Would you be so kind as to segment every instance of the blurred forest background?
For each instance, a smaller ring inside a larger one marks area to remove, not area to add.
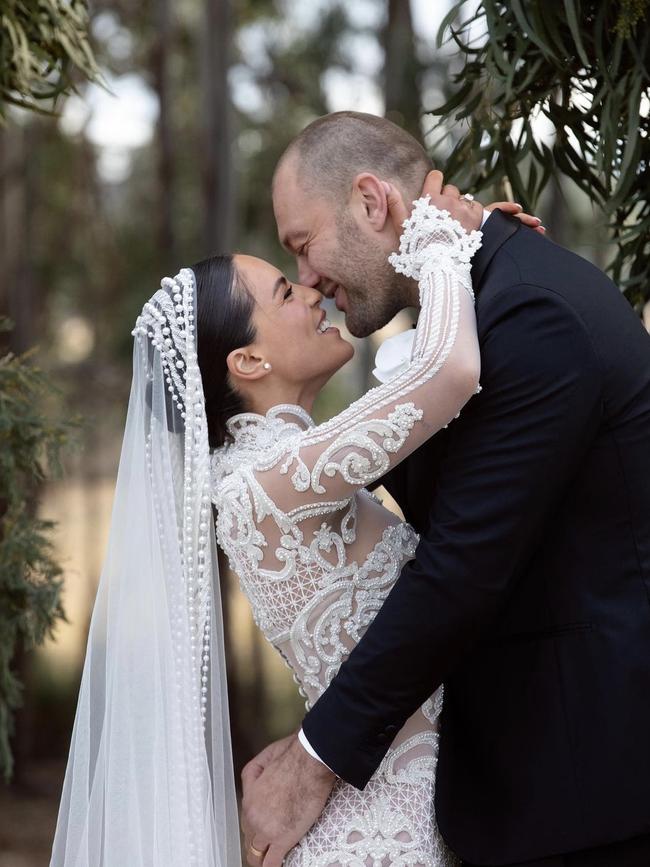
[[[76,91],[56,99],[56,117],[5,103],[0,128],[0,316],[10,317],[14,327],[1,334],[2,352],[22,353],[35,347],[32,359],[48,378],[31,384],[43,419],[53,418],[49,431],[53,453],[63,444],[63,473],[58,479],[37,469],[25,498],[53,546],[34,558],[50,579],[48,594],[20,597],[25,607],[53,607],[52,588],[60,580],[66,621],[56,615],[54,633],[34,652],[18,633],[13,663],[0,640],[0,687],[22,702],[15,719],[12,783],[0,785],[0,867],[40,867],[47,864],[72,724],[90,614],[104,554],[131,374],[132,326],[142,306],[165,275],[215,252],[238,249],[264,257],[293,273],[293,266],[277,244],[269,192],[274,163],[293,136],[315,117],[334,110],[351,109],[384,114],[422,139],[441,168],[457,152],[464,132],[454,124],[437,125],[431,112],[455,94],[454,79],[465,63],[454,41],[439,45],[435,36],[452,3],[423,0],[233,0],[94,0],[88,26],[102,81],[90,82],[72,67],[69,72]],[[299,723],[303,709],[290,675],[277,655],[260,640],[235,580],[229,579],[226,594],[234,748],[238,768],[271,739],[284,735]],[[590,201],[588,190],[565,175],[558,178],[537,175],[536,210],[553,238],[605,268],[615,256],[603,213]],[[328,386],[315,415],[328,416],[366,389],[379,336],[356,346],[355,359]],[[498,174],[481,194],[484,203],[510,195],[511,189]],[[541,116],[535,130],[538,141],[552,146],[553,128]],[[4,364],[16,391],[25,385],[25,373]],[[35,405],[22,410],[38,433]],[[388,334],[409,324],[405,315],[385,329]],[[8,705],[0,703],[0,730],[8,721]],[[8,679],[9,663],[25,691]],[[642,314],[644,295],[631,297]],[[0,508],[11,500],[0,490]],[[8,403],[0,401],[0,424]],[[25,434],[26,453],[35,446]]]

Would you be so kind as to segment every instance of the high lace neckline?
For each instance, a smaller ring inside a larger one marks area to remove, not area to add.
[[[315,426],[315,422],[304,408],[296,404],[279,404],[272,407],[264,414],[250,412],[240,413],[231,417],[226,424],[227,431],[235,444],[239,446],[258,449],[271,447],[280,440],[284,440],[289,436],[299,434],[310,428]]]

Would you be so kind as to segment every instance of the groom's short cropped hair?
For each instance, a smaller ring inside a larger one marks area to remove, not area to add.
[[[371,172],[379,177],[394,180],[410,199],[418,196],[427,173],[432,167],[431,161],[422,145],[410,134],[385,118],[369,114],[350,111],[342,111],[322,116],[311,123],[290,143],[279,162],[275,174],[286,161],[295,160],[296,177],[301,187],[309,193],[323,195],[342,203],[348,199],[354,177],[365,171]]]

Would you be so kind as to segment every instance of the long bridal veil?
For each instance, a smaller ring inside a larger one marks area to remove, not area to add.
[[[134,327],[133,376],[107,550],[93,613],[50,867],[232,867],[241,863],[229,726],[217,555],[210,500],[208,432],[195,337],[196,283],[192,270],[184,269],[173,279],[167,277],[144,308]]]

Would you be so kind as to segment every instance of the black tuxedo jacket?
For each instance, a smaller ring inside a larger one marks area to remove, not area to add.
[[[472,265],[484,387],[446,430],[440,432],[384,479],[421,537],[415,560],[407,564],[380,613],[304,722],[304,731],[317,752],[341,777],[361,789],[378,766],[398,729],[443,681],[445,685],[435,803],[438,826],[449,845],[469,863],[487,865],[519,862],[596,846],[650,832],[650,337],[615,285],[597,268],[497,211],[484,226],[484,239]]]

